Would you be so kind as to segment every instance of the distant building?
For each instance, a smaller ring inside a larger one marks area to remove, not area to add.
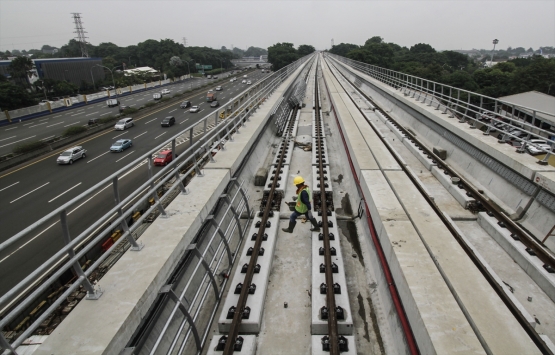
[[[158,76],[159,72],[156,70],[152,68],[148,67],[139,67],[131,69],[123,70],[125,76],[136,75],[140,75],[149,74],[152,76]]]
[[[49,49],[42,49],[42,53],[49,54],[54,54],[59,52],[59,49],[57,48],[53,48]]]
[[[478,57],[482,55],[479,50],[475,49],[471,49],[473,50],[453,50],[453,52],[455,52],[459,53],[464,54],[470,57]]]

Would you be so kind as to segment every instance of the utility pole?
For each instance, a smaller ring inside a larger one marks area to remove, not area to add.
[[[87,42],[86,39],[89,38],[85,36],[86,31],[84,31],[81,20],[80,13],[72,13],[74,19],[75,27],[76,31],[73,32],[77,34],[77,36],[75,39],[79,42],[82,54],[82,57],[87,57],[88,59],[89,55],[86,46]]]
[[[184,47],[187,47],[187,38],[185,37],[181,38],[183,39]]]
[[[334,40],[332,37],[331,42],[331,47],[335,46],[334,45]]]

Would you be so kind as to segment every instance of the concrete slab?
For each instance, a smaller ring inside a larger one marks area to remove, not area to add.
[[[534,181],[540,186],[546,190],[552,192],[550,193],[555,193],[555,172],[537,172]]]
[[[204,176],[194,178],[188,186],[189,195],[178,195],[166,210],[170,218],[157,218],[138,240],[146,246],[139,252],[127,252],[121,258],[103,278],[99,283],[104,293],[99,300],[80,302],[35,353],[44,355],[57,354],[118,354],[125,346],[156,297],[160,289],[165,283],[199,228],[230,180],[229,170],[204,170]]]
[[[266,293],[273,260],[279,222],[279,216],[276,212],[275,216],[269,218],[271,225],[266,228],[267,240],[263,242],[261,248],[264,248],[264,255],[258,257],[257,264],[260,264],[260,272],[254,274],[252,281],[256,286],[256,290],[254,294],[250,294],[247,299],[247,307],[250,307],[250,315],[248,319],[243,319],[239,328],[240,333],[246,333],[255,334],[259,333],[262,325],[262,320]],[[231,307],[236,307],[240,294],[235,293],[235,289],[238,284],[243,282],[245,275],[242,271],[242,266],[250,261],[251,256],[247,254],[248,249],[254,247],[255,241],[252,240],[252,235],[258,231],[256,224],[261,218],[255,217],[242,250],[240,259],[238,261],[237,267],[230,283],[230,290],[225,300],[218,322],[218,329],[221,333],[225,333],[229,332],[233,318],[228,319],[228,312]]]
[[[278,176],[278,181],[276,185],[276,191],[280,191],[284,192],[287,181],[289,178],[289,165],[282,165],[280,172]],[[270,191],[272,186],[273,181],[277,168],[274,164],[269,169],[268,174],[268,178],[265,184],[264,191]]]
[[[423,198],[404,172],[386,171],[385,175],[392,188],[396,191],[396,195],[410,219],[434,260],[450,284],[453,291],[461,301],[458,307],[464,307],[479,332],[493,353],[508,354],[512,353],[529,354],[540,354],[538,349],[498,296],[491,288],[488,283],[435,213]]]
[[[363,170],[361,178],[363,192],[373,217],[374,224],[395,279],[395,282],[421,352],[442,354],[447,353],[485,353],[471,327],[429,255],[425,247],[382,172],[378,171]]]
[[[432,166],[430,170],[432,174],[449,192],[460,204],[462,207],[467,208],[469,203],[475,201],[475,199],[466,195],[466,190],[458,188],[458,184],[453,184],[451,180],[451,176],[445,174],[443,170],[442,170],[436,166]]]
[[[314,190],[319,190],[320,188],[320,171],[319,167],[313,165],[312,168],[312,186]],[[324,184],[326,184],[325,189],[326,192],[332,191],[332,187],[330,170],[329,166],[325,166],[323,170],[324,180]]]

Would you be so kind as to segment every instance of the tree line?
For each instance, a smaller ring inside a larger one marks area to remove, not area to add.
[[[394,43],[386,43],[380,36],[374,36],[361,45],[342,43],[332,47],[329,52],[358,61],[401,72],[496,98],[534,90],[547,94],[555,96],[555,58],[545,58],[540,55],[532,55],[527,58],[515,58],[500,62],[490,67],[483,66],[484,57],[474,60],[466,55],[453,51],[436,51],[430,44],[420,43],[414,45],[409,48],[400,46]],[[528,52],[532,54],[539,54],[531,48],[527,52],[519,47],[515,52],[520,53]],[[543,54],[555,52],[552,47],[542,47]],[[510,53],[514,53],[512,48],[508,48],[503,57]],[[501,59],[497,52],[495,58]],[[486,52],[484,56],[491,54]]]
[[[147,66],[153,68],[171,78],[198,72],[195,64],[211,65],[213,69],[209,74],[214,74],[233,66],[230,60],[247,56],[258,56],[268,53],[264,48],[251,47],[244,51],[238,48],[230,50],[224,47],[218,50],[207,47],[187,47],[170,39],[155,40],[150,39],[135,45],[122,47],[110,42],[102,43],[98,45],[86,44],[89,57],[102,57],[102,65],[114,70],[114,81],[118,87],[140,84],[153,80],[153,76],[144,74],[124,75],[121,70]],[[67,44],[61,47],[57,53],[49,54],[34,49],[24,53],[12,61],[8,69],[12,80],[8,81],[4,76],[0,74],[0,108],[6,111],[37,104],[41,99],[68,95],[89,93],[94,91],[93,83],[85,79],[78,85],[65,81],[49,79],[37,80],[31,86],[28,76],[33,67],[32,59],[81,57],[81,47],[78,41],[71,39]],[[105,81],[96,82],[97,87],[112,86],[112,77],[107,70]],[[6,59],[13,53],[7,52],[0,52],[0,58]],[[46,45],[42,49],[53,49],[53,47]]]
[[[294,48],[294,44],[285,42],[281,43],[278,43],[268,48],[268,62],[271,63],[273,71],[276,71],[292,63],[298,59],[311,53],[315,51],[314,47],[310,45],[301,45],[296,49]]]

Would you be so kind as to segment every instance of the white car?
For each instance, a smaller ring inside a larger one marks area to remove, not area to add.
[[[171,93],[171,91],[167,89],[163,89],[161,92],[162,95],[166,95]]]
[[[214,89],[217,91],[222,91],[222,87],[220,86],[218,86]]]
[[[247,78],[247,77],[246,73],[243,77],[246,78]]]
[[[200,107],[198,106],[192,106],[189,111],[193,113],[199,112],[200,111]]]
[[[57,163],[60,164],[67,164],[71,165],[76,160],[87,157],[86,156],[86,150],[81,146],[75,146],[61,153],[59,157],[57,159]]]
[[[527,143],[532,143],[536,145],[537,146],[533,146],[528,144],[526,145],[526,149],[530,155],[536,155],[545,154],[546,152],[551,150],[551,146],[547,143],[547,141],[539,139],[532,139]]]
[[[251,80],[247,81],[247,85],[251,85],[251,81],[249,81]]]
[[[235,79],[230,79],[230,82],[233,82],[234,80]]]

